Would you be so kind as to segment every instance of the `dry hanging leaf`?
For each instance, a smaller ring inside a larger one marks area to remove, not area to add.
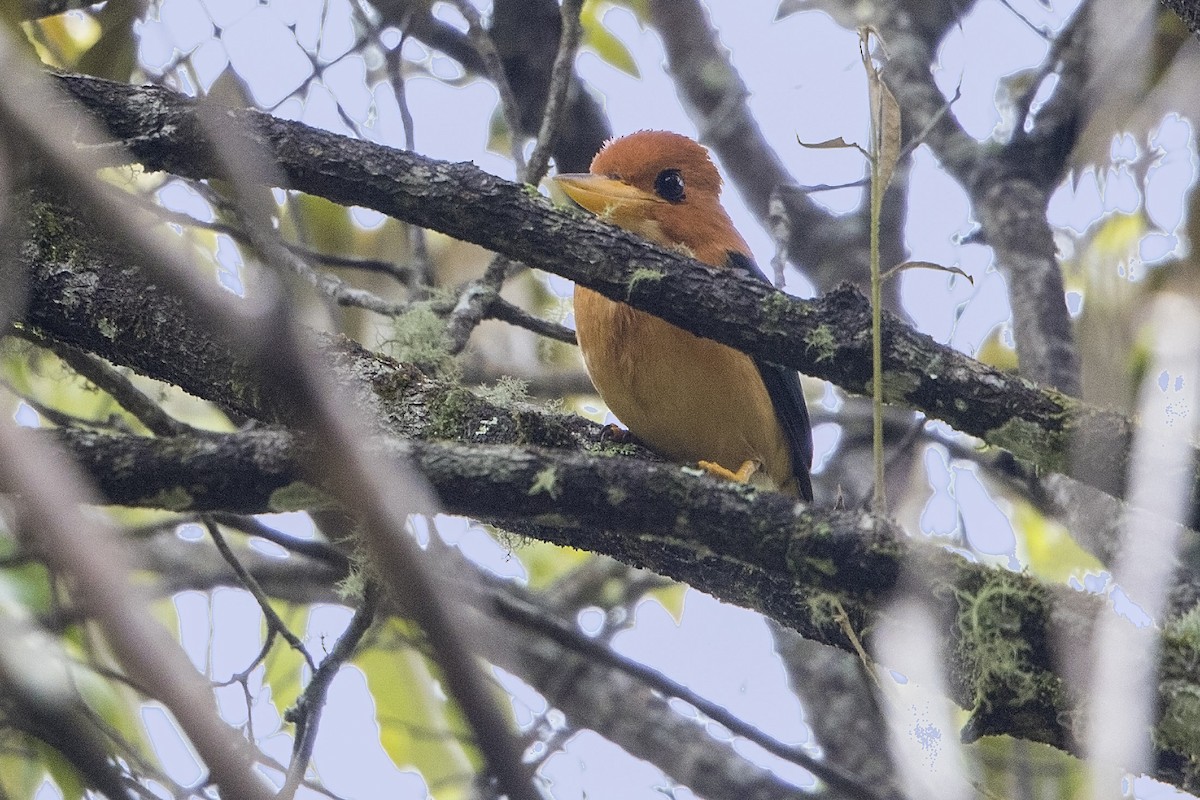
[[[954,274],[962,276],[974,285],[973,277],[962,270],[961,268],[953,266],[947,266],[925,261],[907,261],[896,265],[882,276],[883,280],[886,280],[901,272],[911,269],[926,269]]]

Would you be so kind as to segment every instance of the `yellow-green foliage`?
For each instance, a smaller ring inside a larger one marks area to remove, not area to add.
[[[351,662],[362,671],[375,702],[382,748],[397,765],[410,765],[418,769],[436,800],[456,800],[473,795],[471,778],[482,766],[479,750],[470,744],[470,729],[457,706],[446,700],[436,686],[440,677],[414,644],[415,632],[409,623],[393,619],[377,626],[365,648]]]
[[[761,302],[764,318],[767,322],[773,325],[778,325],[789,307],[791,302],[786,296],[778,292],[768,294]]]
[[[1162,666],[1163,681],[1159,691],[1165,699],[1163,712],[1156,731],[1156,738],[1162,746],[1185,753],[1194,753],[1200,750],[1200,690],[1192,680],[1196,664],[1200,662],[1200,605],[1167,624],[1163,633],[1164,659]]]
[[[1072,576],[1081,576],[1089,572],[1098,573],[1104,568],[1094,556],[1082,549],[1062,524],[1047,517],[1031,504],[1020,499],[1013,499],[1012,523],[1018,534],[1018,555],[1021,562],[1034,574],[1046,580],[1062,583]]]

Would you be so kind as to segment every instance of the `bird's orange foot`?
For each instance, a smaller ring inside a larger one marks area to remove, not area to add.
[[[699,461],[698,466],[713,475],[719,477],[739,483],[747,483],[762,468],[762,462],[751,459],[744,462],[738,470],[734,472],[715,462],[705,461]]]

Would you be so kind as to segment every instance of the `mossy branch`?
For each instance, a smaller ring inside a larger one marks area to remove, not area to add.
[[[701,588],[727,601],[759,611],[813,639],[848,650],[853,646],[834,617],[835,598],[867,640],[885,623],[888,598],[900,585],[931,602],[945,634],[951,696],[973,713],[963,734],[969,740],[1001,732],[1079,752],[1081,714],[1054,652],[1088,652],[1092,624],[1104,600],[1068,589],[1045,585],[1030,576],[971,563],[930,544],[908,539],[898,527],[863,512],[808,508],[774,492],[757,492],[668,464],[540,448],[411,441],[387,437],[376,443],[386,454],[410,460],[426,475],[448,511],[474,517],[539,539],[606,554]],[[323,493],[299,482],[306,443],[282,428],[219,435],[154,438],[73,431],[52,432],[91,473],[111,503],[159,507],[162,496],[190,500],[193,511],[218,501],[223,509],[251,513],[292,508],[280,497],[318,502]],[[1193,718],[1191,698],[1200,688],[1200,610],[1165,621],[1160,697],[1165,713],[1157,729],[1159,777],[1194,791],[1200,784],[1187,765],[1200,762],[1193,738],[1180,735]],[[229,481],[246,488],[237,496],[228,494]]]
[[[468,163],[442,162],[249,111],[228,111],[231,126],[241,135],[271,152],[293,188],[348,205],[360,205],[471,242],[573,280],[698,333],[865,395],[871,384],[870,306],[856,290],[845,286],[811,302],[787,296],[746,277],[706,267],[596,219],[557,210],[542,198],[530,197],[523,186],[497,178]],[[919,410],[1047,470],[1066,473],[1115,496],[1122,495],[1134,423],[1122,415],[1095,407],[984,365],[915,331],[893,315],[884,314],[882,325],[883,394],[887,402]],[[162,88],[128,86],[85,77],[62,76],[59,83],[98,118],[125,147],[94,145],[96,159],[120,164],[135,158],[149,168],[201,179],[217,174],[218,166],[209,153],[191,101]],[[1189,481],[1193,501],[1200,497],[1200,477],[1194,469]],[[651,273],[663,279],[644,280]]]

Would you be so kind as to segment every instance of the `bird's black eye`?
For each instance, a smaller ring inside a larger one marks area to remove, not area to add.
[[[677,203],[685,200],[685,190],[683,177],[680,171],[676,169],[668,169],[659,173],[655,181],[655,192],[661,197],[671,203]]]

